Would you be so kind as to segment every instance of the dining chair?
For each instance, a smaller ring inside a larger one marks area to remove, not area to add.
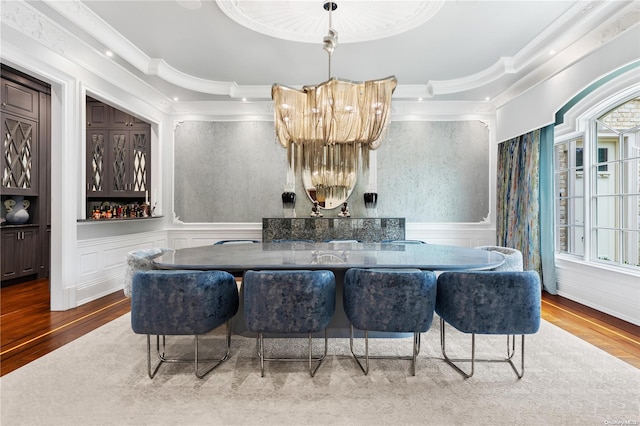
[[[327,353],[328,341],[326,328],[335,312],[336,285],[334,273],[327,270],[271,270],[269,271],[248,271],[244,274],[243,285],[244,316],[247,329],[251,332],[257,333],[257,343],[261,374],[264,378],[264,361],[303,361],[308,362],[310,376],[314,377],[325,358]],[[264,335],[269,333],[286,334],[308,334],[308,356],[293,358],[269,358],[265,357]],[[314,357],[312,351],[312,334],[324,331],[324,354]],[[317,362],[315,369],[312,362]]]
[[[524,347],[525,335],[536,333],[540,327],[541,305],[541,283],[537,271],[470,271],[468,272],[444,272],[438,278],[435,313],[439,315],[441,324],[441,348],[444,360],[465,378],[473,376],[476,362],[508,362],[519,379],[524,375]],[[476,334],[507,336],[507,351],[506,358],[490,359],[476,359]],[[451,359],[446,352],[446,323],[463,333],[471,334],[471,358]],[[516,335],[521,335],[521,364],[519,372],[513,362]],[[470,372],[463,371],[456,363],[471,363]]]
[[[505,257],[504,263],[497,267],[490,270],[494,271],[524,271],[523,261],[523,257],[522,252],[518,250],[513,248],[498,246],[492,246],[483,246],[475,247],[478,249],[497,252],[501,254]]]
[[[435,307],[437,280],[434,272],[415,269],[369,269],[351,268],[344,275],[343,302],[346,315],[350,323],[350,347],[352,355],[366,376],[369,370],[369,359],[396,359],[411,360],[411,373],[415,376],[417,356],[420,350],[420,333],[425,332],[431,327]],[[413,351],[411,357],[381,356],[369,356],[369,331],[375,331],[395,333],[413,333]],[[364,355],[357,355],[354,351],[354,328],[364,330]],[[364,365],[360,361],[364,357]]]
[[[125,262],[123,286],[124,294],[127,297],[131,297],[133,276],[136,271],[146,271],[155,269],[153,259],[160,256],[164,253],[173,250],[168,248],[145,248],[143,249],[137,249],[128,252],[125,258]]]
[[[149,270],[134,273],[131,302],[131,323],[134,334],[147,334],[147,369],[149,377],[153,378],[162,364],[166,362],[194,362],[194,370],[197,377],[202,378],[228,358],[231,344],[231,320],[238,310],[239,300],[236,282],[232,274],[222,271]],[[226,323],[226,352],[221,358],[199,359],[199,336],[209,332]],[[176,358],[166,357],[166,335],[194,335],[194,359]],[[151,335],[156,335],[156,349],[158,361],[154,368],[151,363]],[[198,368],[202,361],[214,363],[203,371]],[[160,336],[162,336],[162,350],[160,346]]]

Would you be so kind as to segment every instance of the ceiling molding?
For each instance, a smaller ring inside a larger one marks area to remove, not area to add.
[[[223,0],[216,0],[216,3],[223,13],[238,24],[258,33],[290,41],[319,44],[329,28],[329,15],[320,1],[271,1],[267,2],[240,0],[233,1]],[[378,40],[400,34],[422,25],[438,13],[444,4],[445,0],[395,2],[392,9],[387,2],[366,2],[366,8],[362,8],[363,1],[341,0],[336,2],[337,8],[332,17],[332,27],[339,33],[339,44]],[[348,16],[348,21],[342,19],[344,15]]]
[[[502,57],[492,65],[474,74],[455,79],[443,80],[429,80],[423,85],[398,85],[394,98],[404,99],[433,98],[437,96],[464,92],[480,88],[515,73],[526,72],[527,68],[535,66],[541,67],[551,59],[548,53],[551,48],[561,51],[569,47],[595,27],[597,21],[628,6],[628,2],[618,1],[609,2],[593,1],[578,2],[522,49],[511,57]],[[271,99],[271,85],[257,85],[253,86],[239,85],[234,81],[218,81],[199,78],[183,72],[171,66],[161,58],[152,58],[148,56],[104,21],[79,0],[62,1],[54,0],[43,0],[53,9],[79,28],[89,34],[121,58],[143,74],[157,77],[176,86],[205,94],[225,96],[234,100],[246,99],[263,100]],[[412,2],[422,6],[425,16],[430,9],[423,5],[431,2]],[[230,2],[215,2],[225,11]],[[529,78],[536,74],[527,73]]]

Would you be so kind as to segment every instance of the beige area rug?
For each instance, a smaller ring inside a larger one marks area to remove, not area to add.
[[[415,378],[409,374],[409,361],[372,360],[370,374],[365,377],[349,356],[348,339],[331,339],[330,355],[313,380],[308,374],[303,363],[268,363],[266,377],[261,378],[255,351],[255,339],[233,336],[231,359],[201,381],[194,376],[191,364],[164,365],[152,381],[146,374],[146,338],[130,331],[130,315],[126,315],[0,379],[1,425],[379,425],[484,425],[520,424],[535,425],[585,424],[589,425],[640,424],[640,371],[544,321],[540,332],[526,338],[526,374],[518,381],[508,364],[477,364],[475,376],[465,380],[440,359],[438,321],[422,338],[422,347]],[[411,339],[377,339],[371,342],[372,353],[410,352]],[[504,349],[506,339],[482,336],[480,350],[485,353]],[[470,337],[451,332],[451,355],[470,346]],[[302,349],[306,339],[278,340],[277,350]],[[200,349],[222,344],[223,335],[218,330],[206,337]],[[191,348],[191,340],[179,337],[178,349]]]

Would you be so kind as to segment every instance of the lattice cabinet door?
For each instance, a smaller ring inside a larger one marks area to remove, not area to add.
[[[149,188],[150,146],[150,132],[146,130],[117,131],[110,131],[110,188],[112,195],[116,196],[139,197],[144,197]]]
[[[2,194],[11,194],[38,195],[38,182],[37,178],[38,166],[37,156],[38,126],[37,121],[12,114],[4,112],[0,113],[3,129],[3,142],[2,181]]]
[[[147,130],[130,130],[131,144],[131,167],[131,190],[133,195],[142,197],[149,190],[150,174],[150,132]]]
[[[124,196],[128,195],[131,170],[129,164],[130,140],[129,131],[110,131],[110,138],[110,188],[113,195],[120,196]]]
[[[86,141],[87,145],[87,159],[86,163],[87,169],[87,196],[97,196],[109,193],[109,180],[108,175],[109,169],[107,166],[108,158],[107,160],[109,135],[107,130],[103,129],[92,129],[87,131],[87,137]]]

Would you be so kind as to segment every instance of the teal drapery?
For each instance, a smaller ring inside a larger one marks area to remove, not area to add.
[[[503,142],[498,147],[498,161],[496,229],[498,245],[517,249],[522,252],[525,270],[536,270],[540,275],[545,291],[556,294],[554,250],[553,203],[553,126],[551,125]]]

